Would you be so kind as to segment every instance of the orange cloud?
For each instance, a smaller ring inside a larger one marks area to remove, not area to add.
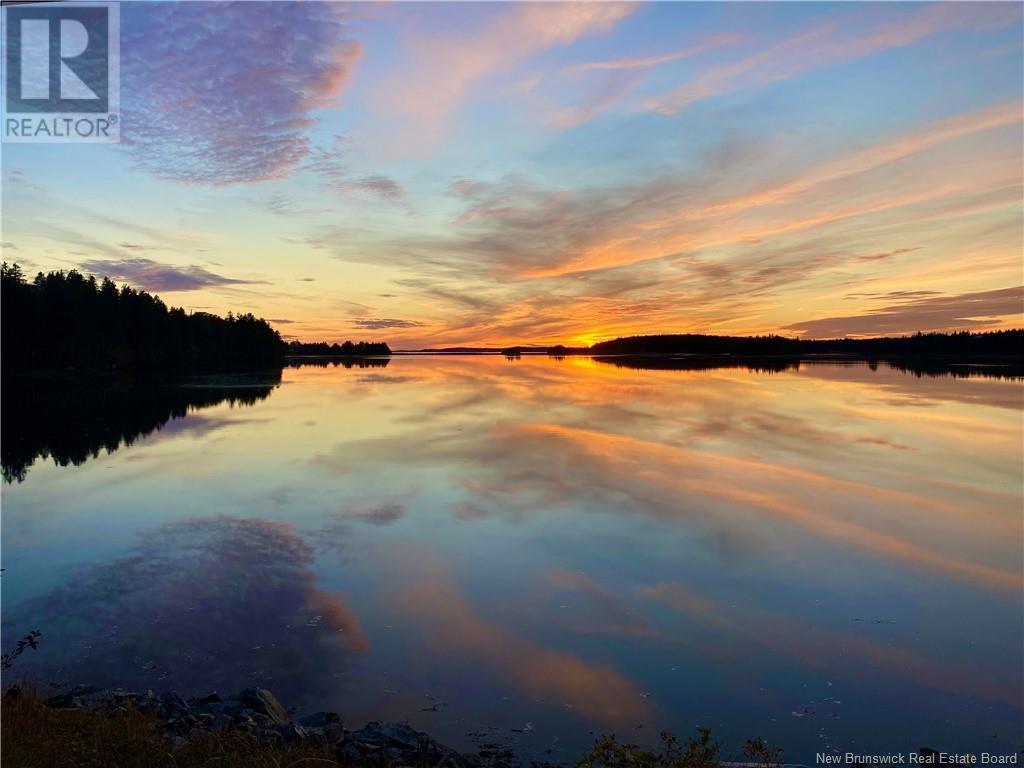
[[[1004,126],[1021,124],[1024,105],[1020,101],[996,104],[937,122],[919,131],[905,134],[815,166],[788,182],[748,195],[740,196],[708,208],[707,213],[719,213],[764,205],[777,204],[809,190],[820,184],[856,175],[970,134]]]

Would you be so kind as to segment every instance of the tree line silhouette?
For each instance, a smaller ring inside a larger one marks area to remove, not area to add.
[[[390,355],[388,345],[361,342],[340,344],[285,342],[267,321],[250,313],[221,315],[204,312],[189,312],[177,307],[168,307],[159,297],[126,285],[119,287],[107,277],[100,280],[73,270],[39,273],[29,282],[19,265],[0,265],[1,317],[4,373],[105,373],[121,371],[154,372],[238,371],[281,367],[286,354],[339,356]]]
[[[919,333],[911,336],[821,340],[789,338],[776,335],[744,337],[695,334],[673,334],[624,337],[596,343],[589,348],[589,353],[596,355],[662,355],[666,354],[764,356],[842,355],[867,359],[893,357],[925,358],[952,357],[966,360],[999,357],[1020,358],[1024,353],[1024,329],[987,332]]]
[[[204,312],[187,313],[183,308],[170,308],[158,297],[126,285],[118,288],[112,280],[84,276],[75,270],[38,273],[32,282],[27,281],[18,264],[0,266],[0,288],[2,295],[3,372],[154,370],[237,370],[270,367],[280,364],[286,345],[268,322],[249,313],[222,317]]]
[[[329,345],[325,342],[307,343],[292,340],[287,347],[287,355],[292,356],[315,356],[330,357],[373,356],[390,355],[391,351],[388,345],[382,342],[356,342],[346,341],[342,344],[334,343]]]

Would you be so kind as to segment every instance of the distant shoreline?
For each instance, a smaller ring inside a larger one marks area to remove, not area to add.
[[[462,357],[468,358],[501,357],[513,362],[523,357],[542,358],[561,361],[569,357],[590,359],[598,363],[624,369],[693,371],[738,368],[774,373],[798,369],[803,365],[863,365],[871,369],[882,364],[887,368],[918,376],[986,377],[1024,380],[1024,357],[1013,355],[898,354],[890,353],[872,355],[860,353],[814,352],[762,354],[708,353],[634,353],[602,354],[590,351],[577,351],[555,354],[531,350],[513,354],[496,351],[392,351],[392,357],[435,357],[439,358]]]
[[[1002,360],[1015,362],[1024,360],[1024,355],[983,355],[979,356],[950,354],[886,354],[872,355],[860,353],[825,352],[775,353],[752,354],[723,352],[713,353],[688,352],[606,353],[591,351],[573,351],[555,354],[543,351],[530,350],[517,353],[522,356],[602,358],[703,359],[719,359],[723,358],[745,360],[760,359],[843,360],[860,361],[909,359],[919,359],[966,362],[976,360],[981,362]],[[467,357],[484,356],[510,356],[506,352],[499,350],[464,350],[458,351],[436,350],[394,350],[390,356],[463,356]],[[286,356],[286,359],[309,359],[313,358],[346,359],[346,356]],[[378,356],[347,356],[348,359],[363,357],[382,357]]]
[[[1024,356],[1016,355],[904,354],[883,354],[873,355],[861,353],[821,352],[777,353],[750,354],[725,352],[711,353],[687,352],[661,353],[657,352],[639,353],[603,353],[591,351],[573,351],[554,354],[542,351],[523,351],[514,355],[498,350],[458,351],[432,350],[394,350],[390,356],[467,357],[507,357],[511,356],[564,358],[569,357],[598,359],[703,360],[730,360],[734,361],[779,360],[811,362],[825,362],[920,361],[941,362],[953,365],[972,365],[985,366],[1016,365],[1024,363]],[[343,359],[336,356],[290,356],[285,359],[310,359],[316,357],[325,357],[331,359]]]
[[[584,346],[571,346],[563,344],[514,344],[501,347],[457,346],[398,351],[399,353],[452,354],[500,354],[510,357],[532,354],[542,354],[554,356],[581,355],[591,356],[628,355],[658,356],[677,355],[803,357],[815,355],[861,358],[908,357],[931,358],[937,357],[982,359],[1003,357],[1024,360],[1024,328],[995,331],[973,332],[966,331],[917,333],[912,335],[856,338],[808,339],[773,335],[751,336],[725,336],[705,334],[660,334],[625,336]]]

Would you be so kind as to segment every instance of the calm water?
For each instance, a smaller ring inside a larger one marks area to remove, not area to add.
[[[335,708],[352,728],[370,719],[404,719],[461,748],[486,740],[512,744],[525,755],[569,760],[601,730],[648,744],[662,726],[683,733],[707,723],[731,755],[750,737],[761,735],[786,747],[788,760],[812,762],[815,750],[939,749],[1009,751],[1022,748],[1022,385],[1018,380],[915,376],[882,366],[807,364],[779,372],[638,370],[581,358],[401,357],[377,367],[286,368],[279,381],[213,379],[169,392],[96,392],[3,406],[16,439],[5,432],[5,472],[17,478],[3,489],[3,624],[5,649],[31,628],[43,630],[40,649],[20,658],[14,672],[56,685],[83,682],[199,694],[261,684],[301,711]],[[31,457],[43,449],[68,466]]]

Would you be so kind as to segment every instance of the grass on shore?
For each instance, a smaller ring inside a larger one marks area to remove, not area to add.
[[[261,744],[250,736],[235,732],[224,732],[191,739],[177,748],[164,737],[162,722],[154,715],[131,710],[115,716],[80,710],[50,708],[37,696],[24,691],[20,696],[4,696],[0,709],[0,764],[5,768],[211,768],[314,768],[318,766],[341,765],[331,750],[312,744],[288,749],[275,745]]]

